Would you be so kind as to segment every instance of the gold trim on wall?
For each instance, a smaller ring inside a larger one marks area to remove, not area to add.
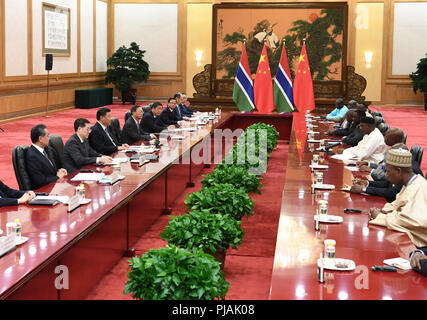
[[[1,19],[0,30],[0,75],[1,80],[4,80],[5,76],[5,4],[5,0],[1,0],[0,3],[0,15]]]
[[[109,24],[110,28],[109,32],[111,33],[111,47],[108,53],[108,58],[114,53],[115,49],[115,36],[114,32],[115,18],[115,5],[118,4],[166,4],[168,3],[173,4],[177,4],[177,72],[154,72],[150,73],[150,79],[158,75],[167,76],[180,76],[181,79],[185,78],[186,56],[185,58],[186,39],[185,35],[186,25],[186,3],[183,1],[159,0],[155,1],[145,0],[136,1],[122,0],[112,0],[111,7],[111,20]],[[143,50],[145,49],[141,48]]]
[[[81,70],[81,13],[80,15],[81,9],[81,0],[77,0],[77,13],[78,11],[77,18],[77,72],[80,76]]]
[[[397,75],[393,75],[393,65],[394,33],[394,19],[395,3],[410,3],[414,2],[427,3],[427,0],[415,0],[401,1],[403,0],[397,1],[393,0],[389,1],[384,0],[384,5],[386,2],[390,6],[389,19],[389,24],[391,27],[389,30],[389,34],[388,39],[389,43],[387,53],[388,51],[387,62],[387,71],[385,81],[386,83],[390,83],[387,81],[393,79],[397,79],[406,80],[407,85],[412,83],[408,75],[403,74]]]
[[[96,54],[97,56],[96,47],[96,0],[93,0],[93,72],[96,73]]]
[[[28,71],[28,76],[32,76],[33,74],[33,29],[32,22],[33,24],[32,7],[32,0],[27,0],[27,39],[28,43],[27,45]]]

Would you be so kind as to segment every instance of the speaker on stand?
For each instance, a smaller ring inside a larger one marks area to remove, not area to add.
[[[47,96],[46,109],[46,113],[44,117],[49,117],[48,114],[48,108],[49,104],[48,100],[49,94],[49,71],[52,70],[53,64],[53,55],[51,54],[46,54],[45,59],[45,70],[47,70]]]

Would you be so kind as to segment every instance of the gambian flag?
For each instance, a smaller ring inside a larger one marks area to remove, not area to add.
[[[283,43],[280,61],[277,70],[275,78],[273,83],[275,107],[278,112],[292,112],[294,109],[293,95],[292,80],[289,67],[288,62],[286,51],[285,44]]]
[[[252,81],[245,44],[243,44],[243,48],[240,62],[236,73],[234,86],[233,93],[233,99],[236,104],[241,111],[250,111],[255,108],[254,101],[253,83]]]

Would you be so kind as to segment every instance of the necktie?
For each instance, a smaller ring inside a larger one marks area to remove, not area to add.
[[[107,135],[110,139],[114,146],[116,146],[115,142],[114,141],[109,133],[108,127],[107,129],[106,127],[105,131]]]
[[[176,109],[177,109],[178,118],[182,118],[181,117],[180,105],[177,105]]]
[[[52,166],[53,167],[54,167],[53,163],[52,163],[47,154],[45,150],[43,150],[43,154],[47,159]]]
[[[138,121],[135,120],[136,125],[137,127],[137,131],[139,135],[140,133],[140,126],[138,122]]]

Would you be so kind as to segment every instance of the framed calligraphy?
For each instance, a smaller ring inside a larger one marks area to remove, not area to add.
[[[46,3],[42,3],[42,55],[51,54],[55,56],[70,56],[70,8],[66,8]]]

